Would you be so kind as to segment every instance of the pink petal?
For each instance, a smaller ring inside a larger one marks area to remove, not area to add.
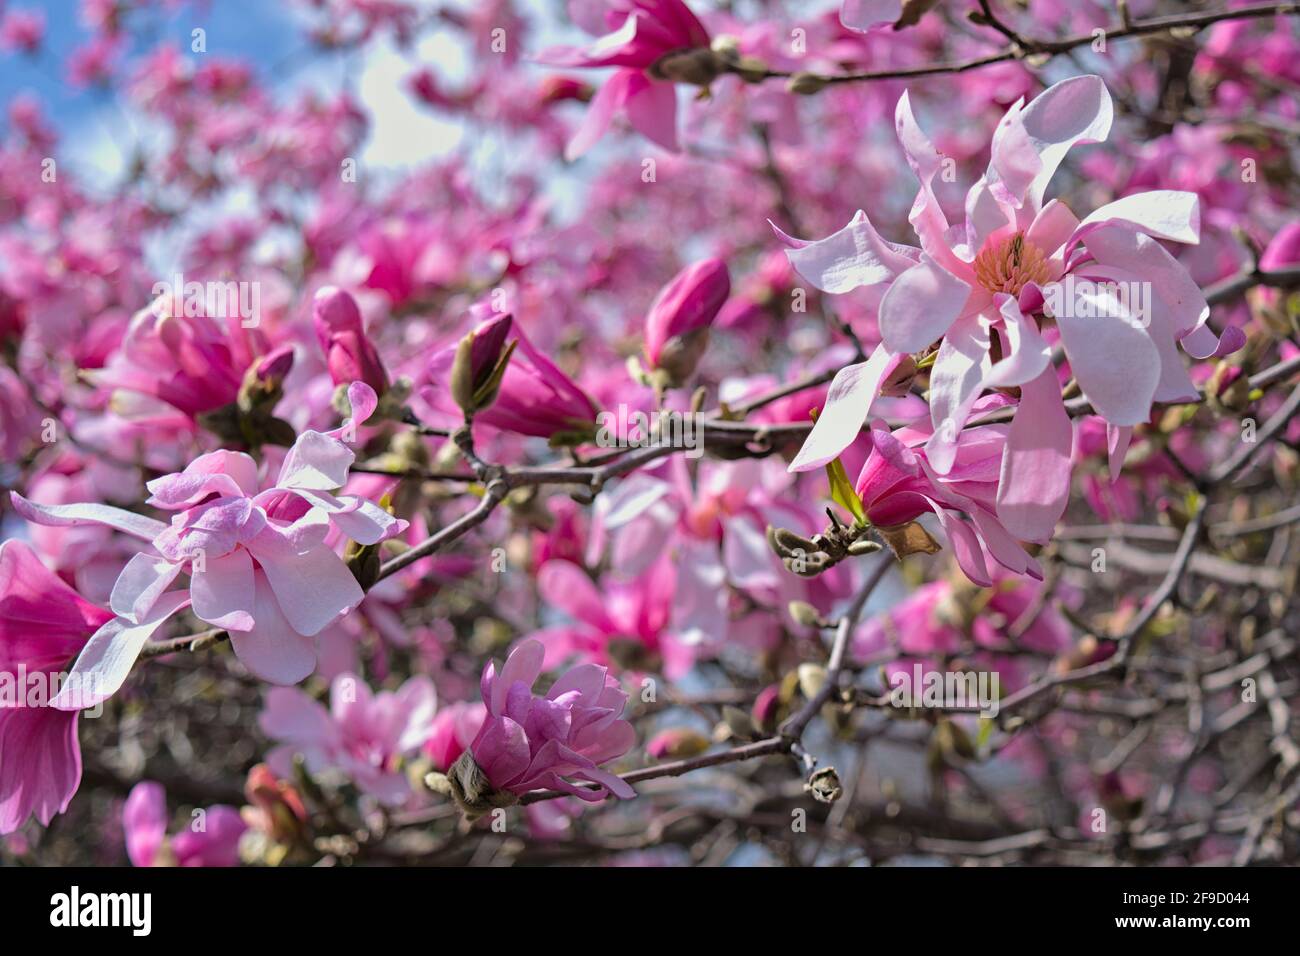
[[[644,136],[670,152],[679,152],[679,148],[676,126],[676,88],[673,83],[656,81],[639,72],[629,86],[629,92],[624,107],[631,125]]]
[[[72,711],[93,707],[109,697],[121,687],[144,646],[158,628],[173,614],[189,603],[189,595],[184,591],[173,591],[165,594],[157,600],[148,614],[137,625],[118,617],[108,621],[90,638],[77,659],[61,690],[51,703],[52,707]]]
[[[813,241],[795,239],[772,225],[778,237],[787,247],[786,256],[796,272],[818,289],[834,294],[887,283],[912,267],[919,258],[919,250],[887,241],[875,229],[864,211],[860,210],[846,226],[824,239]]]
[[[1034,98],[1020,114],[1018,122],[1022,124],[1032,146],[1041,161],[1041,168],[1026,192],[1026,212],[1036,214],[1040,207],[1045,188],[1067,153],[1074,145],[1105,140],[1109,134],[1113,116],[1113,106],[1110,95],[1100,77],[1093,75],[1083,75],[1058,82]]]
[[[969,315],[955,323],[943,340],[931,372],[930,388],[931,414],[934,430],[926,446],[928,460],[938,474],[947,474],[955,461],[958,439],[973,406],[992,367],[989,351],[988,329],[978,315]]]
[[[323,747],[331,745],[337,735],[329,714],[322,705],[300,689],[292,687],[274,687],[267,693],[265,704],[258,718],[259,726],[268,737],[300,747],[308,746]]]
[[[192,608],[196,616],[213,626],[239,631],[248,631],[255,625],[251,613],[254,594],[253,565],[249,553],[243,549],[237,549],[223,556],[207,560],[202,567],[193,567],[191,574],[191,586]]]
[[[132,788],[124,804],[122,820],[128,858],[135,867],[151,867],[166,837],[167,817],[165,790],[161,784],[151,781],[141,781]]]
[[[276,482],[276,487],[330,491],[341,487],[347,482],[349,470],[355,459],[355,454],[343,443],[337,439],[309,429],[300,435],[286,456]]]
[[[1004,321],[1001,331],[1005,341],[1004,358],[993,365],[983,384],[983,388],[1012,387],[1022,385],[1039,377],[1049,365],[1051,357],[1051,346],[1043,339],[1033,319],[1023,315],[1015,299],[1008,295],[1001,298],[999,309]]]
[[[262,567],[267,581],[285,618],[300,635],[313,636],[342,614],[356,607],[364,598],[364,593],[345,563],[330,548],[320,545],[295,553],[275,530],[268,527],[247,546]]]
[[[572,162],[584,154],[606,133],[614,116],[627,100],[634,78],[641,75],[640,70],[620,69],[610,76],[595,94],[590,102],[582,123],[566,147],[565,156],[567,161]]]
[[[897,366],[902,357],[879,345],[867,361],[845,367],[838,372],[831,384],[826,401],[811,432],[788,470],[792,472],[809,471],[823,466],[838,456],[858,438],[884,380]]]
[[[1168,310],[1170,332],[1181,341],[1184,349],[1195,358],[1202,359],[1212,356],[1219,346],[1218,338],[1208,325],[1209,307],[1202,292],[1183,266],[1156,241],[1130,227],[1119,225],[1102,225],[1092,230],[1083,243],[1099,264],[1123,269],[1139,279],[1150,283],[1153,293]]]
[[[140,622],[160,596],[182,571],[182,564],[168,561],[156,556],[141,552],[134,555],[120,573],[114,584],[110,598],[110,608],[116,614],[132,623]]]
[[[265,575],[254,574],[253,628],[248,631],[230,631],[230,637],[233,648],[240,660],[255,676],[272,683],[286,685],[295,684],[309,676],[316,669],[316,653],[313,641],[296,629],[282,611],[281,606]]]
[[[892,352],[912,353],[921,351],[942,336],[963,311],[972,288],[923,254],[920,262],[897,277],[884,296],[879,309],[879,325],[883,345]]]
[[[1037,378],[1021,385],[1021,400],[1010,428],[1002,460],[997,499],[997,515],[1002,524],[1015,538],[1045,543],[1050,537],[1068,502],[1073,431],[1072,423],[1064,407],[1055,370],[1049,367]]]
[[[1088,227],[1115,221],[1125,222],[1137,226],[1142,232],[1155,238],[1191,244],[1199,243],[1200,227],[1199,198],[1196,193],[1176,190],[1152,190],[1122,198],[1101,207],[1089,214],[1079,225],[1076,235],[1090,231]]]
[[[0,707],[0,835],[12,833],[34,816],[44,826],[49,824],[54,815],[65,811],[76,792],[81,778],[81,758],[77,735],[78,714],[65,712],[48,706],[38,707]]]
[[[1083,391],[1099,414],[1113,425],[1135,425],[1147,421],[1160,375],[1160,358],[1156,347],[1140,319],[1122,310],[1118,301],[1096,286],[1082,285],[1075,288],[1075,303],[1067,302],[1056,319],[1070,367]],[[1092,317],[1079,318],[1080,304],[1089,299]]]
[[[151,540],[167,529],[167,525],[154,519],[118,508],[94,503],[80,503],[53,505],[42,505],[29,501],[16,492],[10,492],[11,501],[16,512],[25,519],[36,524],[48,526],[70,526],[103,525],[146,540]]]
[[[1125,457],[1131,441],[1134,429],[1130,426],[1117,426],[1107,423],[1107,443],[1109,467],[1109,475],[1112,482],[1117,481],[1123,466]]]
[[[578,621],[589,625],[603,632],[610,633],[616,629],[606,608],[606,601],[590,577],[578,566],[566,560],[556,559],[544,563],[538,573],[538,592],[546,603],[563,611]]]
[[[514,683],[521,683],[530,689],[540,675],[544,656],[544,650],[540,643],[534,640],[525,639],[517,644],[510,653],[492,689],[492,698],[489,710],[493,714],[500,714],[504,712],[507,694]]]

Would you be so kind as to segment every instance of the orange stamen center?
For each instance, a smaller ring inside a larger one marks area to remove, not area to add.
[[[1000,241],[988,243],[975,258],[974,269],[977,280],[987,290],[994,293],[1002,292],[1017,295],[1028,282],[1046,284],[1049,280],[1049,269],[1046,257],[1038,247],[1026,241],[1023,233],[1018,232]]]

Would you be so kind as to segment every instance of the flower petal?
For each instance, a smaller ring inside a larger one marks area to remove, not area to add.
[[[823,466],[838,456],[858,438],[884,380],[899,364],[902,357],[879,345],[866,362],[846,366],[837,373],[830,386],[826,401],[811,432],[788,470],[792,472],[809,471]]]
[[[1045,543],[1050,537],[1068,502],[1073,438],[1073,425],[1064,407],[1055,369],[1048,367],[1039,377],[1021,386],[1021,399],[1010,428],[1002,460],[997,499],[998,520],[1015,538]]]
[[[1076,240],[1092,226],[1117,221],[1133,224],[1144,233],[1155,238],[1190,244],[1198,244],[1200,233],[1199,197],[1196,193],[1176,190],[1152,190],[1122,198],[1096,209],[1080,223],[1075,235]]]
[[[16,492],[10,492],[11,501],[16,512],[25,519],[36,524],[48,526],[63,526],[104,525],[131,535],[150,541],[167,529],[167,525],[155,519],[106,505],[94,503],[81,503],[44,505],[29,501]]]
[[[892,352],[905,353],[919,352],[941,337],[963,311],[971,289],[970,285],[953,275],[926,255],[922,255],[920,262],[897,277],[882,299],[879,310],[879,325],[883,345]]]
[[[317,659],[313,640],[296,629],[284,613],[277,596],[264,574],[254,574],[253,627],[250,631],[230,631],[230,638],[234,651],[244,665],[257,677],[274,684],[289,685],[297,683],[309,676],[315,670]]]
[[[859,210],[846,226],[824,239],[811,241],[797,239],[772,226],[778,237],[788,247],[785,255],[797,273],[821,291],[836,294],[889,282],[914,265],[919,257],[919,250],[890,242],[881,237],[863,211]]]
[[[329,547],[317,546],[295,552],[275,529],[269,526],[247,546],[259,563],[285,617],[293,628],[301,635],[314,636],[340,615],[356,607],[366,596],[345,563]]]
[[[170,616],[189,603],[189,594],[184,591],[173,591],[165,594],[156,601],[148,614],[137,625],[118,617],[108,621],[88,640],[57,696],[51,702],[51,706],[64,710],[74,711],[95,706],[115,693],[124,682],[145,644],[153,634]]]
[[[249,553],[243,549],[237,549],[221,557],[209,559],[191,570],[191,585],[192,609],[197,617],[213,626],[238,631],[249,631],[255,624],[251,613],[254,601],[253,565]]]
[[[182,564],[170,562],[155,555],[141,552],[134,555],[120,573],[114,584],[110,598],[110,608],[116,614],[132,623],[139,623],[160,596],[182,571]]]

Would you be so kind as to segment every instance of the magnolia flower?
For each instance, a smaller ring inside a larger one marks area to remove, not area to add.
[[[128,856],[133,866],[146,867],[174,865],[185,867],[233,867],[239,864],[239,843],[247,827],[237,808],[226,805],[215,805],[202,810],[185,830],[167,837],[168,818],[165,791],[161,784],[145,780],[133,787],[125,802],[122,819]]]
[[[598,766],[628,752],[636,737],[631,724],[621,718],[627,697],[604,667],[588,663],[570,669],[555,682],[544,697],[536,696],[531,689],[542,671],[544,651],[539,641],[525,640],[516,645],[499,673],[491,661],[482,674],[481,690],[487,716],[468,752],[462,755],[445,778],[431,775],[430,784],[452,795],[468,816],[476,817],[495,807],[511,806],[521,795],[535,789],[555,789],[595,803],[610,795],[631,799],[635,793],[624,780]]]
[[[1177,354],[1176,342],[1197,359],[1215,354],[1219,341],[1207,324],[1209,305],[1188,274],[1157,240],[1197,243],[1200,234],[1196,194],[1161,190],[1127,196],[1080,219],[1060,200],[1042,202],[1046,185],[1072,145],[1105,139],[1112,120],[1111,98],[1099,77],[1083,76],[1059,82],[1026,105],[1015,103],[994,132],[989,169],[967,194],[965,227],[950,227],[931,187],[943,159],[916,124],[906,92],[897,104],[896,125],[901,144],[921,187],[909,217],[921,247],[892,244],[878,234],[863,211],[828,239],[808,243],[783,235],[794,269],[819,288],[835,294],[864,286],[879,304],[880,345],[866,362],[841,370],[830,390],[826,407],[791,469],[808,470],[829,462],[855,439],[886,377],[902,356],[940,345],[929,377],[933,433],[926,445],[928,464],[941,476],[954,467],[959,434],[980,395],[988,389],[1019,387],[1021,398],[1002,461],[996,511],[1004,527],[1023,540],[1045,541],[1066,505],[1073,426],[1064,410],[1047,332],[1053,323],[1071,372],[1095,409],[1111,426],[1112,469],[1118,470],[1134,426],[1148,420],[1153,402],[1191,401],[1198,394]]]
[[[871,426],[872,448],[854,487],[865,508],[868,519],[889,538],[890,529],[903,526],[924,514],[934,513],[949,539],[950,545],[963,572],[976,584],[990,587],[992,580],[985,554],[1007,569],[1042,579],[1039,563],[1020,546],[998,518],[995,496],[999,471],[1007,440],[1008,426],[995,424],[964,429],[958,438],[956,455],[947,475],[938,475],[921,446],[930,439],[929,429],[923,425],[891,431],[878,421]],[[969,516],[969,523],[958,516],[960,512]]]
[[[578,565],[566,560],[550,560],[538,570],[538,590],[547,604],[571,616],[572,622],[550,626],[534,633],[532,637],[546,649],[545,667],[552,667],[575,659],[607,666],[616,665],[634,670],[662,671],[671,679],[679,679],[691,669],[697,657],[710,650],[709,644],[672,625],[676,600],[690,607],[726,591],[717,586],[709,594],[699,595],[696,575],[683,575],[680,592],[675,585],[678,578],[670,561],[660,559],[633,582],[605,581],[599,587]],[[725,604],[721,623],[725,628]]]
[[[318,341],[326,357],[330,376],[336,385],[362,381],[382,397],[389,385],[388,375],[374,345],[366,336],[360,312],[353,297],[344,290],[328,285],[316,292],[313,302],[313,322]]]
[[[234,402],[247,369],[265,346],[260,331],[243,327],[241,318],[186,314],[181,304],[164,295],[133,315],[121,345],[102,368],[82,370],[82,377],[97,386],[113,390],[113,408],[124,417],[149,421],[176,417],[176,411],[191,419]]]
[[[228,631],[236,654],[255,675],[274,683],[293,684],[307,677],[317,665],[313,636],[362,601],[364,593],[349,569],[326,541],[332,529],[361,544],[373,544],[401,533],[407,525],[364,497],[332,493],[345,484],[355,455],[340,438],[353,424],[328,432],[304,431],[288,452],[274,484],[260,492],[256,463],[248,454],[219,450],[200,456],[183,471],[148,482],[149,504],[175,513],[169,525],[143,515],[96,503],[39,505],[11,492],[14,508],[30,522],[53,525],[102,524],[150,542],[153,550],[136,553],[118,576],[109,602],[116,616],[96,632],[76,662],[70,680],[88,692],[79,706],[90,706],[112,695],[121,685],[146,642],[163,622],[187,605],[204,622]],[[374,391],[362,383],[354,383],[348,391],[357,422],[368,419],[378,403]],[[185,589],[166,590],[185,571],[191,577]],[[54,705],[74,706],[65,689]]]
[[[730,281],[726,263],[718,259],[707,259],[685,268],[660,290],[647,314],[645,326],[645,353],[649,369],[662,371],[669,385],[680,385],[691,376],[707,344],[709,328],[730,293]]]
[[[48,825],[54,814],[64,812],[81,782],[81,758],[77,732],[79,714],[48,706],[52,683],[95,630],[113,618],[112,614],[86,601],[44,565],[26,543],[12,540],[0,543],[0,834],[12,833],[33,814],[42,825]]]
[[[441,351],[430,360],[428,376],[435,384],[421,389],[421,397],[436,408],[448,409],[449,388],[454,390],[457,404],[466,399],[475,421],[508,432],[572,443],[594,436],[597,410],[589,396],[531,343],[520,327],[507,313],[484,322],[458,345]],[[492,378],[508,348],[509,360],[497,381]],[[467,353],[459,371],[457,355]],[[463,388],[458,385],[461,376],[470,380]]]
[[[623,112],[636,130],[665,149],[677,152],[675,79],[706,84],[714,78],[706,63],[697,63],[689,51],[708,48],[711,42],[707,31],[682,0],[609,0],[604,27],[612,31],[585,49],[558,47],[542,52],[541,62],[563,67],[618,68],[592,98],[586,117],[566,148],[566,159],[573,160],[585,153],[605,133],[616,113]]]
[[[298,688],[276,688],[270,691],[258,722],[265,734],[283,744],[268,755],[269,767],[281,776],[291,775],[293,755],[301,753],[311,774],[337,770],[361,789],[388,806],[401,805],[410,795],[410,785],[400,767],[401,760],[421,748],[432,733],[437,691],[429,679],[421,676],[409,678],[397,691],[373,694],[365,683],[352,674],[341,674],[332,681],[329,711]]]

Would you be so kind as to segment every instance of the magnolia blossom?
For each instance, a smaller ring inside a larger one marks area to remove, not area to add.
[[[469,750],[448,774],[450,790],[469,813],[480,813],[493,806],[506,806],[531,789],[556,789],[594,803],[611,794],[626,799],[636,795],[627,782],[599,766],[626,753],[636,740],[633,726],[621,717],[627,697],[604,667],[588,663],[570,669],[554,683],[544,697],[533,694],[532,687],[542,672],[545,651],[537,640],[525,640],[516,645],[499,673],[494,662],[489,662],[482,675],[481,690],[487,716]]]
[[[872,447],[854,488],[864,504],[869,521],[886,531],[931,513],[936,516],[964,573],[977,585],[990,587],[993,579],[985,555],[1009,570],[1042,579],[1039,563],[1023,549],[998,518],[996,504],[998,475],[1008,436],[1008,426],[995,424],[965,429],[959,437],[952,467],[942,476],[935,471],[923,447],[932,436],[924,425],[891,431],[881,422],[873,423],[870,432]],[[959,517],[960,512],[969,516],[969,522]]]
[[[614,664],[634,670],[662,671],[675,680],[690,670],[697,657],[712,648],[687,632],[674,627],[674,601],[699,604],[694,576],[684,576],[681,592],[674,587],[677,576],[670,561],[658,560],[632,583],[605,581],[599,588],[579,566],[567,560],[551,560],[538,571],[538,589],[546,601],[572,618],[571,622],[543,628],[531,636],[545,647],[545,667],[553,667],[574,659],[604,665]]]
[[[389,380],[384,365],[374,345],[366,336],[360,312],[354,298],[344,290],[330,285],[317,291],[313,301],[313,322],[318,341],[326,357],[330,375],[336,385],[360,381],[371,387],[381,397],[388,388]]]
[[[162,784],[144,780],[133,787],[125,802],[122,819],[128,856],[133,866],[231,867],[239,865],[239,841],[248,828],[237,808],[226,805],[215,805],[197,812],[185,829],[168,837],[167,833],[168,817],[165,791]]]
[[[886,377],[902,356],[940,344],[929,376],[933,432],[926,445],[928,465],[943,475],[955,466],[959,433],[985,390],[1019,387],[1021,400],[1005,446],[996,505],[1002,524],[1020,539],[1045,541],[1066,506],[1072,434],[1052,360],[1052,338],[1059,338],[1073,375],[1097,412],[1111,425],[1112,468],[1118,468],[1134,426],[1148,420],[1153,402],[1191,401],[1198,394],[1177,354],[1176,342],[1197,359],[1215,354],[1220,342],[1207,323],[1209,307],[1192,278],[1157,240],[1197,243],[1199,232],[1198,198],[1192,193],[1158,190],[1121,198],[1080,220],[1061,200],[1043,201],[1048,182],[1072,145],[1105,139],[1112,121],[1112,101],[1100,77],[1084,76],[1061,81],[1024,106],[1015,102],[994,132],[989,169],[967,194],[965,226],[950,227],[931,186],[944,160],[916,124],[906,92],[897,104],[897,135],[921,187],[909,217],[920,241],[920,248],[885,241],[861,210],[843,230],[814,243],[785,237],[792,266],[818,288],[836,294],[864,286],[879,305],[880,345],[866,362],[843,369],[832,384],[826,407],[791,469],[808,470],[829,462],[855,439]]]
[[[679,149],[676,128],[676,90],[663,71],[664,57],[711,45],[707,31],[682,0],[609,0],[603,26],[610,32],[585,49],[563,47],[546,50],[539,59],[550,65],[571,67],[618,67],[593,97],[584,121],[566,148],[566,156],[570,161],[584,154],[606,132],[615,114],[622,112],[640,133],[671,152]]]
[[[645,355],[650,369],[662,369],[671,384],[680,384],[690,377],[708,341],[708,330],[730,293],[730,281],[726,263],[718,259],[707,259],[685,268],[660,290],[647,313],[645,331]]]
[[[269,766],[282,777],[291,774],[294,754],[301,754],[312,774],[338,770],[362,790],[387,805],[400,805],[411,795],[410,785],[400,767],[402,759],[421,748],[432,733],[437,691],[428,677],[412,677],[395,692],[372,693],[367,685],[353,674],[341,674],[332,681],[329,711],[298,688],[276,688],[270,691],[259,721],[262,731],[283,744],[268,755]]]
[[[109,600],[116,617],[97,630],[76,662],[71,679],[88,691],[80,705],[61,693],[55,706],[90,706],[117,691],[146,642],[163,622],[187,605],[204,622],[228,631],[236,653],[255,675],[274,683],[293,684],[311,674],[317,664],[313,636],[362,601],[364,593],[349,569],[326,540],[332,530],[362,544],[373,544],[401,533],[407,525],[364,497],[332,493],[345,484],[355,456],[341,438],[353,424],[328,432],[304,431],[288,452],[274,484],[260,491],[256,463],[248,454],[221,450],[202,455],[181,472],[149,481],[149,504],[175,513],[169,525],[143,515],[96,503],[38,505],[12,492],[15,509],[31,522],[60,526],[99,523],[149,542],[152,548],[134,555],[119,575]],[[363,421],[372,415],[378,399],[368,386],[355,382],[348,391],[356,421]],[[181,590],[166,590],[181,574],[189,573],[189,584]]]
[[[264,337],[258,329],[245,328],[239,316],[223,317],[187,314],[179,298],[162,296],[133,316],[121,344],[103,368],[86,370],[82,375],[93,384],[113,391],[114,409],[124,417],[135,420],[167,420],[181,415],[192,418],[235,401],[247,368],[265,348]]]
[[[33,815],[46,826],[55,814],[64,812],[81,782],[81,756],[77,733],[79,714],[48,707],[54,681],[72,656],[80,651],[93,632],[112,619],[112,614],[86,601],[44,565],[26,543],[11,540],[0,543],[0,835],[13,832]]]
[[[476,385],[488,380],[504,350],[513,344],[514,348],[491,403],[474,413],[474,421],[509,432],[557,440],[573,438],[581,440],[594,434],[597,409],[589,396],[568,376],[534,346],[510,314],[503,314],[485,321],[471,333],[469,380]],[[449,387],[453,382],[458,346],[439,351],[430,361],[426,374],[434,384],[421,389],[421,398],[437,408],[448,409]]]

